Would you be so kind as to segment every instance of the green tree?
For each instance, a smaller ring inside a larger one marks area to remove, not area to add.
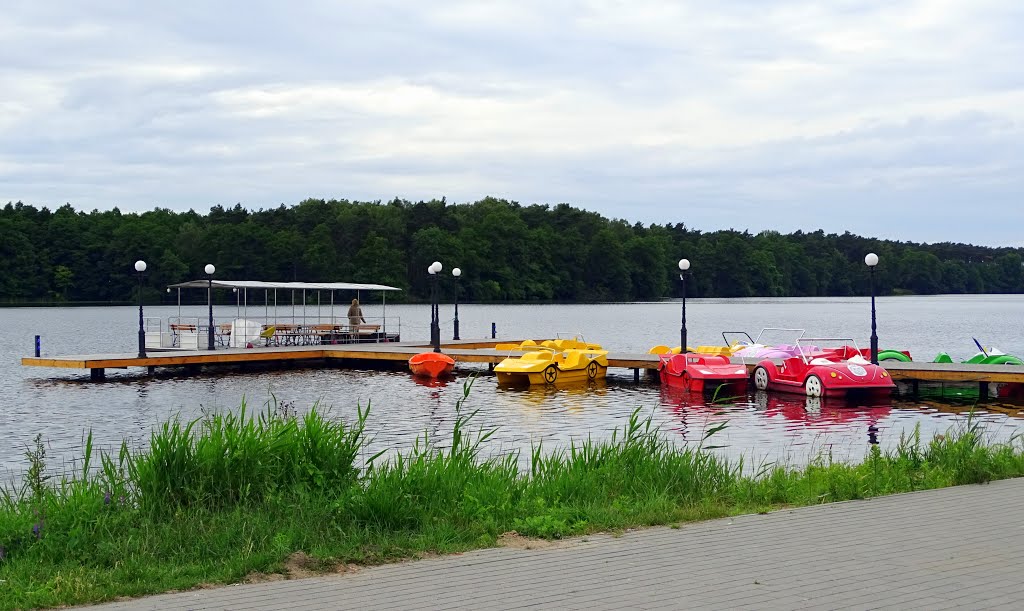
[[[67,301],[68,290],[74,285],[74,274],[72,270],[66,266],[62,265],[57,265],[54,270],[54,284],[57,288],[61,299]]]

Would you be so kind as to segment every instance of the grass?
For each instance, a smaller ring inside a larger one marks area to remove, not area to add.
[[[48,480],[41,436],[25,454],[29,465],[23,486],[0,494],[0,609],[88,603],[215,583],[237,582],[260,574],[286,572],[286,564],[301,551],[305,570],[328,570],[345,563],[373,564],[430,553],[448,553],[495,545],[502,534],[514,530],[525,536],[554,538],[647,525],[664,524],[969,483],[1024,475],[1024,446],[1017,437],[1005,444],[986,444],[984,431],[972,422],[923,443],[916,431],[887,453],[874,446],[861,464],[843,464],[824,456],[804,469],[765,464],[751,477],[742,463],[731,463],[708,451],[717,429],[710,429],[699,447],[675,447],[636,412],[609,442],[588,441],[549,452],[534,446],[528,472],[521,472],[515,454],[483,459],[480,452],[494,431],[470,431],[471,413],[462,412],[472,384],[465,385],[449,447],[442,448],[423,436],[411,450],[386,460],[379,454],[358,465],[368,408],[350,426],[330,419],[315,408],[302,418],[270,408],[254,414],[243,405],[237,414],[217,415],[191,422],[170,421],[153,431],[149,450],[101,454],[94,468],[91,436],[86,442],[82,471]]]

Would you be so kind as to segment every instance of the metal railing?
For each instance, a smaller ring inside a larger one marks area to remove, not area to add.
[[[362,317],[358,324],[353,324],[347,316],[289,316],[281,317],[213,318],[213,349],[233,347],[251,348],[275,346],[314,345],[400,341],[401,317]],[[145,318],[146,348],[197,350],[208,349],[211,330],[208,317]]]

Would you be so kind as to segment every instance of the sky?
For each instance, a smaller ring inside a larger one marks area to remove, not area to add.
[[[142,211],[158,207],[205,212],[213,205],[267,208],[311,198],[469,202],[492,196],[530,204],[568,204],[634,223],[683,223],[697,229],[849,232],[898,240],[1024,247],[1024,4],[1017,0],[652,1],[302,1],[49,2],[4,0],[0,26],[0,201],[20,201],[37,206]]]

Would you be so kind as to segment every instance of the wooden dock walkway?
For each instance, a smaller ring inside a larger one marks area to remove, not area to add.
[[[392,343],[367,343],[302,346],[278,346],[251,348],[223,348],[215,350],[172,350],[150,351],[144,359],[133,353],[72,355],[48,357],[23,357],[21,362],[23,366],[56,368],[89,369],[94,379],[103,379],[106,369],[181,367],[191,372],[204,366],[224,366],[257,363],[338,360],[385,361],[406,361],[415,354],[431,350],[430,345],[422,342],[396,342]],[[493,349],[497,343],[518,343],[522,340],[463,340],[442,342],[442,351],[459,361],[496,364],[509,356],[509,351]],[[642,354],[625,354],[614,356],[609,354],[609,366],[636,369],[656,369],[658,360],[656,355]]]
[[[150,351],[144,359],[133,353],[117,354],[96,354],[42,357],[23,357],[21,362],[23,366],[57,368],[88,369],[93,380],[104,380],[106,369],[147,368],[151,374],[158,367],[180,367],[190,374],[206,367],[243,365],[249,363],[273,363],[329,361],[342,360],[388,362],[407,361],[412,355],[432,349],[425,342],[396,342],[301,346],[276,346],[251,348],[222,348],[215,350],[174,350]],[[885,362],[885,366],[894,380],[911,382],[978,383],[985,397],[989,383],[1024,384],[1024,367],[1011,365],[946,364],[919,362]],[[496,364],[511,354],[506,350],[494,350],[497,344],[518,343],[522,340],[475,339],[443,342],[441,351],[463,362]],[[633,370],[635,379],[639,380],[641,370],[657,370],[658,356],[650,354],[609,352],[608,357],[609,367]],[[757,360],[733,358],[734,363],[744,365],[751,372]]]

